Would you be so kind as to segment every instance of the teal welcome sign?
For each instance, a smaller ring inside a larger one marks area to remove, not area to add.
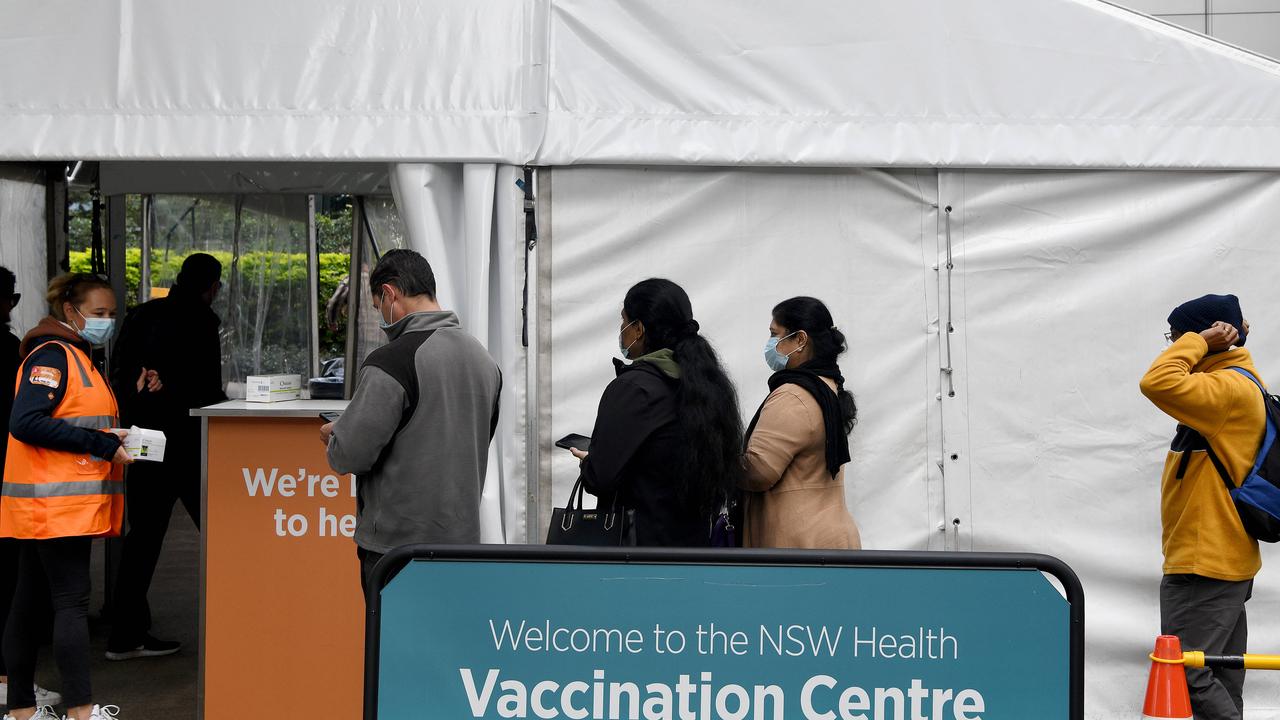
[[[371,592],[366,717],[399,718],[586,720],[1065,720],[1083,717],[1078,696],[1084,602],[1074,575],[1062,563],[1046,556],[921,553],[883,553],[599,551],[539,548],[415,548],[391,554],[381,575],[415,555],[379,592]],[[1057,574],[1070,602],[1042,572]]]

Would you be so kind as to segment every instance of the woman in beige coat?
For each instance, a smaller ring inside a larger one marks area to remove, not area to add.
[[[741,483],[746,499],[743,542],[745,547],[860,549],[859,531],[845,504],[843,465],[849,461],[848,436],[857,417],[853,396],[845,389],[836,358],[846,350],[845,340],[824,304],[815,298],[797,297],[782,302],[773,309],[765,360],[775,372],[768,383],[771,391],[748,428],[743,459],[744,472]]]

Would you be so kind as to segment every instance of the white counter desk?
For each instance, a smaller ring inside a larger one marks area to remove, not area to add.
[[[344,400],[310,400],[304,399],[271,403],[249,402],[242,400],[233,400],[192,411],[192,415],[202,417],[298,417],[317,418],[321,412],[343,412],[350,401]]]

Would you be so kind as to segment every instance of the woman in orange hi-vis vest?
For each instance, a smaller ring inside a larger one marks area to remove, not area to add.
[[[18,372],[3,484],[0,488],[0,537],[18,538],[22,544],[18,582],[3,638],[3,652],[9,675],[8,719],[57,718],[49,708],[36,708],[34,678],[37,650],[43,639],[40,618],[48,616],[47,604],[52,600],[54,621],[53,642],[69,717],[75,720],[112,720],[120,712],[116,706],[94,704],[91,698],[89,640],[87,616],[90,591],[90,551],[93,538],[120,534],[123,518],[123,485],[120,466],[132,460],[122,446],[123,431],[116,431],[118,410],[114,394],[91,360],[92,347],[104,345],[113,333],[117,302],[109,284],[93,274],[63,275],[50,283],[47,298],[52,312],[23,339],[20,351],[25,358]],[[138,387],[160,388],[156,373],[143,369]]]

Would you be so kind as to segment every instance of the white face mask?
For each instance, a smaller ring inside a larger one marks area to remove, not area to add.
[[[636,319],[621,328],[619,332],[619,346],[623,359],[630,359],[630,348],[639,340],[639,336],[629,344],[625,346],[622,345],[622,335],[630,326],[638,322]]]

